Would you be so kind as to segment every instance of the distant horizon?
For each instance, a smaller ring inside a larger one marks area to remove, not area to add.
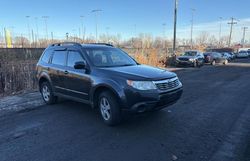
[[[45,18],[47,23],[48,37],[53,33],[54,39],[64,39],[67,32],[70,35],[82,35],[85,27],[87,37],[95,37],[95,25],[96,27],[95,14],[90,11],[97,9],[101,9],[97,17],[99,36],[103,34],[115,35],[120,34],[123,41],[136,36],[142,33],[149,34],[155,37],[165,37],[172,40],[173,30],[173,4],[174,0],[158,0],[147,2],[140,0],[134,1],[130,0],[118,2],[114,0],[108,0],[104,2],[100,0],[84,1],[77,0],[69,4],[64,0],[57,0],[52,3],[48,0],[34,2],[30,1],[21,2],[16,0],[2,2],[3,6],[0,11],[0,19],[1,37],[4,28],[11,30],[13,36],[20,36],[21,34],[26,37],[30,37],[29,34],[33,29],[33,33],[37,35],[41,38],[46,37]],[[196,2],[196,0],[185,1],[179,0],[178,18],[177,27],[177,39],[190,39],[191,12],[191,8],[195,8],[194,15],[194,38],[204,31],[218,39],[220,22],[222,26],[221,36],[229,36],[230,25],[227,24],[232,16],[237,19],[237,25],[234,25],[233,32],[233,42],[240,42],[243,34],[242,27],[250,27],[250,15],[248,11],[249,1],[245,0],[234,2],[223,0],[219,2],[212,0],[205,0],[202,2]],[[246,31],[246,40],[250,43],[250,31]],[[223,18],[221,21],[219,17]],[[27,29],[29,25],[30,30]],[[219,11],[214,11],[215,9]],[[43,17],[48,16],[47,18]]]

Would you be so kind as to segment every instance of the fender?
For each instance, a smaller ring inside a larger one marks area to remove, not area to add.
[[[114,81],[109,79],[104,79],[106,80],[102,80],[102,84],[101,82],[95,82],[93,85],[93,87],[90,92],[90,102],[92,102],[93,106],[95,102],[94,101],[94,96],[95,94],[98,89],[103,87],[108,89],[112,91],[119,99],[118,101],[120,102],[121,101],[124,99],[125,99],[125,94],[121,85],[120,85]]]

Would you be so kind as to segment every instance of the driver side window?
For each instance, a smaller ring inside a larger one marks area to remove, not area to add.
[[[82,56],[79,52],[75,51],[69,51],[68,53],[67,66],[70,67],[74,68],[75,63],[80,61],[84,61],[83,57]]]

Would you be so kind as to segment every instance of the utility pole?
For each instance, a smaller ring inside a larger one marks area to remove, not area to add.
[[[243,48],[245,44],[245,37],[246,31],[248,28],[249,27],[244,27],[241,29],[243,29],[243,33],[242,44]]]
[[[177,14],[178,4],[178,0],[175,0],[174,15],[174,29],[173,44],[173,55],[176,55],[176,33],[177,19]]]
[[[48,42],[48,32],[47,23],[47,19],[50,17],[48,16],[42,16],[43,20],[44,18],[45,28],[46,39]]]
[[[191,45],[191,49],[193,49],[193,27],[194,19],[194,15],[195,9],[191,9],[192,13],[191,26],[191,37],[190,41]]]
[[[96,43],[98,43],[99,42],[98,37],[98,13],[102,11],[101,9],[95,9],[97,10],[92,10],[92,14],[93,12],[95,14],[96,28]]]
[[[222,19],[224,18],[220,17],[219,16],[220,22],[219,35],[219,40],[218,38],[219,44],[220,47],[221,45],[221,38],[222,24]]]
[[[232,46],[231,45],[232,35],[233,29],[233,25],[236,25],[238,23],[235,21],[236,19],[232,17],[231,20],[232,21],[227,23],[231,26],[230,28],[230,32],[229,36],[228,47]]]

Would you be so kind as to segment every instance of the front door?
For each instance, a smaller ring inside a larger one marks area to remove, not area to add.
[[[84,69],[74,69],[75,62],[84,61],[85,61],[83,57],[80,52],[71,50],[69,50],[68,53],[66,68],[67,73],[65,74],[65,78],[64,85],[65,83],[65,88],[67,88],[67,94],[70,96],[76,97],[84,100],[87,101],[89,100],[89,94],[91,86],[91,82],[90,75],[88,74],[86,74],[86,70]]]

